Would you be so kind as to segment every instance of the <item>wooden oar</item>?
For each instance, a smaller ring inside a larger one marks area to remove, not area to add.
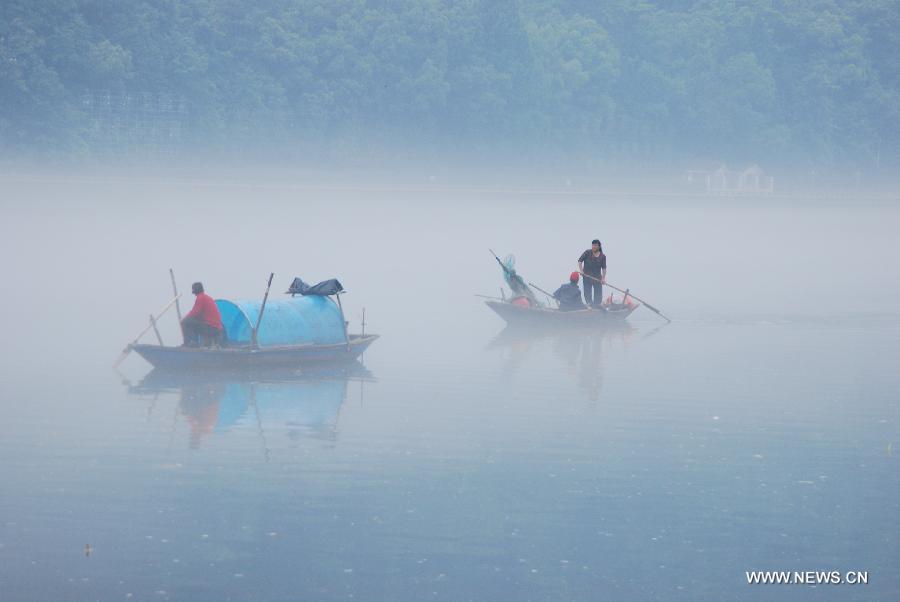
[[[597,278],[580,271],[582,276],[608,286],[614,290],[626,294],[639,302],[652,311],[656,313],[669,322],[672,321],[660,311],[642,299],[638,297],[629,291],[626,291],[608,283],[606,283]]]
[[[557,306],[559,306],[559,300],[554,297],[553,295],[542,289],[533,283],[528,281],[528,285],[534,288],[540,292],[544,294],[550,299],[551,299],[556,302]]]
[[[150,324],[134,339],[132,343],[127,346],[112,367],[116,369],[132,350],[132,346],[138,343],[142,336],[155,327],[155,323],[163,316],[180,297],[180,295],[176,295],[173,299],[169,301],[166,305],[157,315],[155,319],[151,319]]]

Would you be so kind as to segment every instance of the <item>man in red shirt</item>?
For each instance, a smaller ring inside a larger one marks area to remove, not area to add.
[[[192,285],[192,292],[196,297],[195,304],[189,313],[182,319],[182,328],[185,346],[199,346],[202,339],[209,341],[219,340],[223,332],[223,326],[220,313],[213,299],[205,293],[202,283],[197,282]]]

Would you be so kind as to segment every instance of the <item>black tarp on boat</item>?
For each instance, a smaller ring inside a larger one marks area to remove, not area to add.
[[[310,285],[306,283],[300,278],[296,276],[286,293],[294,295],[299,294],[305,296],[313,295],[318,296],[329,296],[337,294],[344,290],[339,280],[333,278],[328,280],[322,281],[314,285]]]

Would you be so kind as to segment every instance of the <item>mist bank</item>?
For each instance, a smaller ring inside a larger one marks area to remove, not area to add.
[[[773,162],[791,172],[841,175],[862,180],[884,178],[900,158],[900,73],[896,59],[900,14],[897,2],[807,3],[643,2],[376,2],[271,1],[253,4],[183,0],[119,3],[53,0],[39,3],[5,2],[0,9],[0,156],[50,159],[64,162],[97,160],[178,162],[198,156],[265,164],[380,168],[385,160],[507,164],[528,167],[561,165],[585,172],[642,169],[742,169],[756,163],[770,173]]]
[[[80,184],[132,185],[132,192],[117,201],[126,205],[134,195],[166,190],[170,185],[191,186],[199,190],[232,189],[254,190],[261,198],[281,196],[292,191],[301,196],[319,191],[344,191],[354,193],[359,201],[372,205],[400,199],[422,205],[457,204],[472,194],[511,199],[524,203],[549,195],[564,198],[602,199],[605,203],[705,203],[724,206],[795,203],[810,206],[834,203],[858,206],[871,203],[900,205],[900,172],[876,177],[856,172],[849,175],[811,169],[804,171],[776,165],[764,171],[756,165],[734,169],[726,167],[704,171],[676,167],[628,166],[588,169],[576,165],[543,163],[532,167],[495,161],[478,163],[418,157],[405,163],[385,159],[370,165],[327,166],[320,163],[305,164],[251,163],[219,157],[199,156],[176,162],[147,160],[74,162],[29,160],[0,161],[0,186],[6,193],[0,205],[7,206],[43,201],[15,191],[34,185],[57,187],[63,200],[68,186]],[[167,195],[161,192],[155,203],[167,203]]]

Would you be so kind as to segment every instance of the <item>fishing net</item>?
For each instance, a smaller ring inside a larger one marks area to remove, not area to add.
[[[504,267],[504,278],[509,285],[510,279],[510,275],[515,275],[516,273],[515,269],[516,261],[514,254],[508,254],[501,263]]]
[[[504,279],[511,290],[514,296],[523,296],[527,298],[535,305],[540,305],[540,304],[522,277],[518,275],[515,269],[515,259],[514,255],[510,254],[500,263],[504,273]]]

